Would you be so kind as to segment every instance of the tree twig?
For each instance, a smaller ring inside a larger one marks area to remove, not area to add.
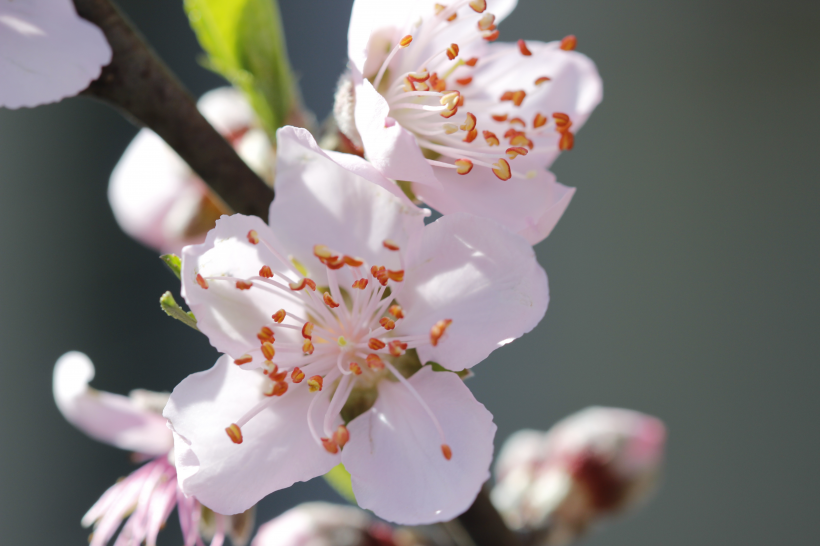
[[[469,509],[457,518],[476,546],[515,546],[519,544],[519,537],[507,527],[500,515],[490,501],[488,489],[485,485]]]
[[[82,94],[100,99],[120,109],[136,124],[150,128],[165,140],[233,211],[267,218],[268,208],[274,196],[273,192],[241,159],[230,145],[205,119],[198,111],[194,99],[147,44],[127,19],[110,0],[74,0],[78,14],[102,29],[113,51],[112,61]]]

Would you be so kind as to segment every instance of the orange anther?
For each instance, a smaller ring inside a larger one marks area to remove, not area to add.
[[[376,354],[367,354],[366,363],[368,367],[372,370],[377,371],[384,369],[385,365],[381,358]]]
[[[456,83],[463,86],[469,85],[472,81],[473,77],[464,77],[466,78],[462,78],[456,79]]]
[[[393,304],[395,305],[391,305],[388,309],[388,312],[392,315],[397,319],[401,319],[404,318],[404,313],[402,307],[398,305]]]
[[[302,278],[298,283],[289,283],[289,286],[292,291],[300,291],[304,289],[305,288],[307,279],[306,278]]]
[[[562,39],[560,45],[560,49],[567,51],[575,50],[577,46],[577,38],[573,35],[569,35]]]
[[[314,327],[314,324],[310,322],[306,322],[303,326],[301,330],[301,333],[304,339],[312,339],[312,335]]]
[[[361,375],[362,373],[362,369],[357,363],[354,362],[350,363],[349,368],[352,373],[356,375]]]
[[[269,376],[272,381],[277,382],[284,382],[287,376],[287,371],[282,371],[280,372],[269,373]],[[278,371],[278,366],[277,369]]]
[[[312,355],[314,351],[314,345],[313,345],[311,340],[310,339],[306,339],[303,344],[302,350],[304,354],[308,355]]]
[[[425,70],[417,73],[408,73],[406,76],[409,80],[415,83],[426,82],[430,78],[430,74]]]
[[[393,340],[388,344],[388,348],[391,355],[395,357],[401,356],[408,347],[408,343],[403,343],[398,340]]]
[[[493,132],[484,130],[482,133],[486,143],[490,146],[499,146],[500,142],[496,135]]]
[[[414,38],[410,35],[406,35],[400,40],[399,45],[403,48],[409,46],[413,39]]]
[[[454,106],[454,108],[450,110],[446,110],[440,113],[440,116],[446,119],[448,119],[454,116],[457,112],[458,108]]]
[[[495,30],[495,24],[494,26],[495,17],[492,13],[487,13],[481,17],[477,25],[480,31],[490,31]]]
[[[333,435],[333,440],[341,449],[348,442],[350,437],[349,432],[344,425],[339,425]]]
[[[486,0],[470,0],[469,5],[472,9],[478,13],[482,13],[487,9],[487,5]]]
[[[510,160],[514,159],[520,155],[525,156],[527,155],[528,151],[525,147],[511,147],[506,150],[506,153]]]
[[[521,106],[523,101],[526,96],[526,92],[523,90],[517,90],[515,91],[507,91],[502,94],[501,101],[512,101],[515,106]]]
[[[291,373],[291,378],[293,382],[293,383],[297,384],[301,382],[305,377],[305,375],[303,371],[298,367],[294,367],[294,368]]]
[[[323,264],[327,267],[332,270],[337,270],[342,268],[345,264],[344,259],[338,256],[334,256],[324,260],[322,260]]]
[[[439,92],[443,92],[446,88],[446,81],[442,79],[439,79],[437,73],[433,72],[430,76],[428,83],[431,88],[435,91]]]
[[[456,169],[457,173],[461,175],[466,175],[471,171],[473,167],[473,163],[468,159],[459,159],[455,161]]]
[[[316,289],[316,282],[309,278],[305,278],[304,280],[306,285],[313,291],[317,290]]]
[[[281,309],[272,315],[272,319],[277,323],[282,323],[285,317],[286,317],[286,313],[284,309]]]
[[[324,292],[323,295],[323,300],[326,305],[331,308],[335,308],[339,307],[340,304],[335,301],[328,292]]]
[[[276,381],[263,393],[267,396],[281,396],[287,392],[289,386],[286,382],[282,381]]]
[[[495,121],[499,122],[503,122],[507,120],[508,116],[508,114],[492,114],[491,116]],[[506,100],[504,99],[502,98],[502,100]],[[506,97],[506,92],[505,95]]]
[[[261,348],[262,353],[266,360],[272,361],[275,355],[275,351],[274,347],[272,343],[266,341],[266,342],[262,343]]]
[[[361,267],[365,262],[361,259],[345,255],[343,258],[343,262],[347,265],[351,267]]]
[[[459,51],[459,47],[456,43],[451,43],[451,44],[446,50],[446,54],[449,60],[453,60],[454,59],[458,56]]]
[[[510,144],[514,146],[526,146],[530,149],[534,148],[531,140],[527,138],[524,133],[517,133],[510,138]]]
[[[387,317],[382,317],[379,322],[382,327],[389,331],[389,330],[393,330],[395,327],[395,322]]]
[[[386,345],[385,343],[380,340],[376,338],[370,338],[368,343],[368,347],[372,350],[378,350],[383,349]]]
[[[548,119],[540,113],[537,113],[534,118],[533,122],[533,126],[534,128],[538,128],[544,126],[548,121]]]
[[[520,51],[523,56],[531,56],[532,52],[528,49],[526,43],[523,39],[519,39],[517,43]]]
[[[526,127],[526,122],[522,119],[518,117],[517,117],[510,119],[509,122],[512,125],[517,124],[523,127]]]
[[[537,78],[534,82],[536,86],[541,85],[541,84],[546,82],[551,81],[551,78],[549,77],[544,76]]]
[[[196,282],[200,287],[204,289],[208,289],[209,285],[207,281],[203,278],[201,274],[197,274],[195,278]]]
[[[387,277],[395,282],[402,282],[404,279],[404,270],[387,270]]]
[[[234,360],[235,365],[241,365],[246,364],[252,362],[252,356],[248,354],[244,354],[239,358]]]
[[[308,386],[310,392],[314,392],[321,391],[323,386],[323,377],[318,375],[314,375],[308,379]]]
[[[443,455],[446,460],[451,460],[452,456],[452,451],[449,445],[447,444],[442,444],[441,446],[441,450]]]
[[[278,373],[278,365],[272,362],[268,361],[267,361],[263,364],[265,364],[266,368],[263,372],[263,374],[273,376]]]
[[[255,245],[259,243],[258,233],[254,230],[250,230],[247,234],[247,238],[250,243]]]
[[[259,274],[260,276],[266,278],[272,278],[274,275],[270,267],[266,265],[265,265],[260,269]]]
[[[497,30],[493,30],[492,32],[486,33],[484,34],[483,39],[489,42],[495,41],[499,36],[499,31]]]
[[[313,246],[313,251],[314,255],[321,260],[331,258],[337,256],[325,245],[318,244]]]
[[[511,170],[508,162],[504,158],[499,158],[498,162],[494,163],[493,164],[492,172],[501,180],[505,181],[511,179]]]
[[[445,319],[439,321],[431,328],[430,333],[430,337],[432,346],[437,346],[438,342],[452,322],[452,319]]]
[[[362,290],[366,287],[368,283],[367,279],[362,278],[358,280],[353,283],[352,288],[356,288]]]
[[[400,249],[399,245],[395,242],[389,239],[385,239],[383,242],[383,246],[389,250],[394,251],[399,251]]]
[[[459,97],[460,92],[456,90],[452,91],[448,91],[444,93],[440,99],[440,104],[444,106],[445,105],[451,105],[449,106],[455,105]]]
[[[339,450],[338,446],[334,440],[327,438],[321,438],[322,445],[327,452],[331,454],[337,454]]]
[[[478,133],[477,129],[471,129],[473,130],[469,131],[463,140],[463,142],[471,143],[475,140],[478,134]]]
[[[274,333],[271,328],[264,326],[266,327],[262,327],[257,335],[257,337],[261,343],[269,342],[271,343],[275,343],[275,337]]]
[[[242,433],[240,427],[235,424],[231,424],[230,426],[225,429],[227,434],[233,443],[237,444],[241,444],[243,441]]]
[[[574,134],[569,131],[561,133],[561,137],[559,143],[559,150],[564,151],[572,150],[574,146]]]
[[[465,123],[460,126],[460,129],[464,131],[472,131],[476,126],[476,118],[474,114],[468,112],[466,115]]]
[[[448,134],[453,134],[459,130],[458,125],[451,123],[444,123],[442,126],[445,133]]]
[[[474,67],[478,61],[479,60],[478,57],[473,57],[466,61],[465,60],[465,65],[470,67]]]
[[[254,284],[252,282],[244,281],[239,280],[241,281],[236,281],[236,288],[240,290],[246,290],[250,289],[253,285]]]

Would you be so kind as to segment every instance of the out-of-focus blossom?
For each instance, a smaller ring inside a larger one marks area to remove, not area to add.
[[[277,196],[270,209],[270,227],[258,218],[238,215],[222,218],[203,244],[184,248],[182,270],[183,294],[212,345],[226,354],[211,370],[187,377],[174,391],[164,413],[173,426],[182,489],[223,514],[244,510],[271,492],[328,472],[341,461],[350,473],[357,502],[385,519],[407,524],[450,520],[468,507],[487,478],[495,429],[491,416],[474,398],[458,375],[419,365],[433,360],[446,370],[458,371],[474,366],[497,348],[530,331],[542,318],[548,302],[547,278],[527,241],[494,222],[466,214],[452,214],[424,227],[422,212],[362,158],[320,150],[306,130],[287,127],[278,131]]]
[[[95,528],[89,545],[102,546],[111,541],[124,519],[124,524],[115,542],[116,546],[145,544],[155,546],[157,535],[176,506],[186,546],[202,545],[202,535],[212,537],[211,546],[221,545],[227,533],[236,546],[246,545],[252,529],[253,511],[230,517],[215,514],[202,506],[194,497],[186,497],[177,487],[177,473],[173,463],[173,437],[160,413],[169,395],[142,390],[133,392],[128,397],[95,390],[87,385],[94,375],[93,363],[82,352],[68,352],[55,363],[53,378],[53,392],[58,407],[67,420],[93,438],[120,448],[135,452],[136,458],[149,461],[108,489],[82,519],[83,526]]]
[[[107,194],[116,219],[125,232],[145,245],[167,253],[178,253],[184,245],[200,243],[219,217],[226,212],[223,203],[174,151],[157,135],[149,129],[142,129],[130,144],[112,173]],[[197,105],[204,116],[235,148],[242,159],[264,179],[272,183],[274,166],[274,152],[269,140],[257,122],[251,106],[237,89],[225,87],[204,94]]]
[[[30,107],[57,101],[80,92],[99,76],[102,68],[110,62],[112,53],[102,31],[94,25],[78,16],[71,0],[7,0],[0,3],[0,74],[0,106],[9,108]]]
[[[388,525],[377,522],[364,511],[353,507],[320,502],[300,504],[260,527],[250,546],[393,546],[392,530]]]
[[[573,149],[574,135],[602,99],[602,84],[593,61],[575,51],[575,37],[549,43],[520,40],[516,43],[490,43],[498,37],[497,25],[515,8],[515,0],[454,0],[444,5],[431,0],[356,0],[352,11],[348,39],[355,107],[345,85],[338,87],[336,112],[339,126],[381,172],[392,179],[412,182],[415,195],[444,214],[465,211],[495,219],[535,243],[547,237],[568,205],[574,190],[557,183],[553,174],[546,171],[562,150]]]
[[[655,483],[661,465],[666,435],[664,424],[656,418],[634,411],[615,408],[591,407],[565,418],[546,433],[533,430],[522,430],[512,435],[505,443],[496,463],[496,484],[490,498],[513,529],[542,532],[546,544],[566,544],[576,538],[600,517],[619,512],[645,499]]]

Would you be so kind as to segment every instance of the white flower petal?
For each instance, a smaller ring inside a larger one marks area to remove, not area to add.
[[[546,274],[536,260],[534,252],[526,240],[493,221],[463,212],[445,216],[425,227],[419,249],[419,256],[407,266],[405,286],[397,295],[407,317],[396,324],[396,335],[429,335],[431,327],[441,320],[453,320],[436,347],[426,344],[419,347],[418,352],[422,362],[433,361],[455,371],[471,367],[483,360],[496,348],[528,332],[538,324],[546,312],[549,298]]]
[[[193,495],[204,505],[219,513],[228,515],[245,511],[269,493],[326,473],[339,462],[341,456],[329,454],[312,439],[306,420],[307,410],[314,395],[308,393],[305,384],[295,387],[281,397],[270,401],[269,405],[242,427],[243,442],[239,445],[232,442],[224,430],[263,399],[262,390],[263,376],[257,371],[239,369],[228,356],[222,356],[211,369],[188,376],[174,389],[164,413],[174,429],[176,462],[181,490],[187,495]],[[328,405],[325,398],[317,403],[316,415],[323,415]]]
[[[172,448],[172,437],[166,426],[166,420],[158,414],[139,407],[128,397],[92,389],[88,385],[95,372],[93,364],[85,354],[78,352],[69,352],[60,357],[55,365],[53,376],[53,394],[59,410],[68,421],[92,438],[119,448],[149,455],[159,455],[167,453]]]
[[[3,54],[0,58],[0,106],[11,108],[30,107],[57,101],[80,92],[99,76],[102,67],[111,61],[111,50],[101,30],[76,14],[71,0],[20,0],[15,2],[4,1],[0,7],[0,50]]]
[[[447,372],[433,372],[431,367],[425,367],[408,379],[439,421],[453,456],[449,461],[443,457],[440,437],[431,419],[408,389],[400,383],[382,381],[379,385],[379,397],[374,407],[348,424],[351,440],[343,450],[342,459],[352,478],[352,485],[359,505],[372,511],[381,518],[407,525],[425,524],[453,519],[468,508],[489,476],[496,427],[489,412],[474,397],[458,376]]]

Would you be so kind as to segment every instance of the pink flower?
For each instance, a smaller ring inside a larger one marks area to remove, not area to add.
[[[88,383],[94,376],[94,366],[85,354],[69,351],[54,364],[53,391],[58,408],[67,420],[92,438],[136,453],[140,459],[151,460],[108,489],[81,520],[84,526],[95,526],[90,546],[104,546],[114,537],[122,521],[126,520],[115,544],[119,546],[143,544],[155,546],[158,533],[176,506],[186,546],[203,543],[200,532],[213,519],[212,546],[221,544],[227,531],[231,536],[235,545],[246,544],[250,531],[252,514],[244,514],[238,518],[227,518],[203,508],[194,497],[187,497],[177,488],[177,473],[173,463],[173,437],[160,413],[168,394],[134,391],[127,397],[89,388]]]
[[[393,544],[392,530],[388,525],[375,521],[367,512],[353,507],[320,502],[314,502],[300,505],[289,510],[260,527],[250,546],[389,546]]]
[[[0,3],[0,49],[3,53],[0,64],[0,106],[9,108],[30,107],[57,101],[80,92],[99,76],[101,69],[111,61],[111,50],[101,30],[78,16],[71,0],[18,0],[13,2],[7,1]]]
[[[515,0],[454,0],[445,6],[432,1],[382,0],[357,0],[353,6],[348,37],[349,57],[355,91],[354,132],[348,119],[340,119],[339,126],[353,142],[362,144],[366,156],[386,177],[412,182],[415,195],[444,214],[465,211],[496,219],[534,244],[547,236],[565,210],[575,190],[556,183],[554,175],[546,171],[562,150],[572,149],[575,134],[602,98],[602,84],[593,62],[574,50],[574,36],[559,42],[490,43],[499,35],[496,26],[515,7]],[[339,96],[342,105],[349,102],[349,97]],[[337,114],[348,110],[338,105]]]
[[[524,430],[517,432],[506,441],[496,463],[496,483],[491,499],[513,529],[543,530],[548,527],[549,544],[563,544],[571,542],[601,516],[618,512],[645,500],[656,480],[662,460],[666,434],[664,424],[656,418],[627,409],[592,407],[565,418],[547,432]]]
[[[151,130],[142,129],[130,144],[112,173],[108,191],[109,200],[116,219],[123,231],[147,246],[166,252],[178,253],[184,245],[202,242],[206,233],[225,210],[219,198],[213,195],[205,184],[171,148]],[[263,178],[272,182],[273,174],[273,150],[263,130],[259,127],[252,109],[240,92],[232,87],[213,89],[199,100],[198,107],[208,121],[235,147],[242,158]]]
[[[305,129],[285,128],[278,131],[277,197],[270,209],[270,228],[257,218],[237,215],[222,218],[203,245],[185,247],[182,268],[183,294],[212,345],[229,356],[222,357],[211,370],[187,377],[174,391],[164,413],[173,425],[181,488],[223,514],[244,510],[268,493],[325,473],[342,461],[350,474],[358,503],[384,519],[409,524],[448,520],[467,508],[488,476],[495,427],[490,416],[457,375],[425,366],[407,379],[397,368],[413,363],[434,361],[447,370],[457,371],[474,366],[498,347],[530,331],[541,319],[548,304],[547,278],[526,241],[496,223],[466,214],[452,214],[424,227],[422,212],[411,204],[394,185],[360,157],[320,150]]]

